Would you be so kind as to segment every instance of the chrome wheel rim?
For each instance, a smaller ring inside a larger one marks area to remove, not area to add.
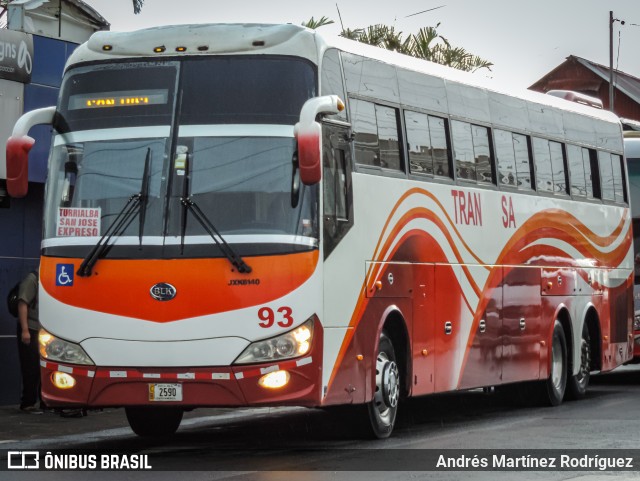
[[[391,422],[393,410],[398,404],[400,390],[399,383],[399,373],[397,365],[394,361],[390,360],[388,356],[385,352],[379,352],[376,363],[376,387],[374,397],[374,404],[381,419],[387,423]]]

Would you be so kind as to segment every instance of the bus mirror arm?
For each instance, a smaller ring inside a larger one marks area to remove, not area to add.
[[[330,95],[312,98],[306,101],[301,110],[300,116],[300,120],[294,127],[294,136],[296,137],[298,146],[298,159],[300,174],[300,179],[304,185],[312,185],[316,184],[320,181],[322,172],[321,145],[321,135],[322,131],[321,126],[316,120],[317,116],[321,114],[336,114],[345,109],[343,101],[337,95]]]
[[[27,112],[19,118],[14,127],[11,137],[7,140],[6,147],[6,159],[7,191],[10,196],[16,198],[20,198],[26,196],[28,191],[28,155],[35,142],[33,138],[27,135],[29,131],[34,125],[45,124],[52,124],[55,111],[55,107],[48,107]]]
[[[292,170],[291,193],[291,207],[296,208],[299,202],[300,186],[299,164],[298,159],[298,154],[296,150],[292,157]]]

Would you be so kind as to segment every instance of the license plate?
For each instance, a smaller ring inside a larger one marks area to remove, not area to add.
[[[149,401],[182,401],[182,384],[149,384]]]

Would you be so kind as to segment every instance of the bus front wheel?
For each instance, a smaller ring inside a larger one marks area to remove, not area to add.
[[[381,439],[389,437],[394,427],[397,413],[401,387],[400,372],[397,365],[394,347],[390,338],[383,332],[380,337],[376,359],[375,372],[375,383],[373,400],[367,406],[371,429],[374,436]]]
[[[183,410],[178,408],[164,407],[139,407],[125,407],[126,416],[130,426],[134,433],[142,437],[168,436],[174,434],[180,425],[183,415]]]

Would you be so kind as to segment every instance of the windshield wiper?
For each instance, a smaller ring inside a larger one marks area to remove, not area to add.
[[[194,201],[190,197],[186,198],[182,197],[181,201],[183,208],[192,212],[197,220],[215,242],[225,256],[237,269],[241,273],[250,273],[252,270],[250,266],[246,264],[242,258],[238,255],[224,239],[219,232]],[[183,219],[183,225],[186,225],[185,219]]]
[[[148,201],[150,178],[150,170],[151,148],[148,148],[145,160],[142,184],[141,189],[139,206],[140,210],[139,219],[139,246],[141,249],[145,222],[146,212]]]
[[[209,219],[189,195],[189,183],[191,172],[189,153],[181,152],[185,157],[181,159],[184,163],[184,171],[183,190],[181,200],[182,208],[181,231],[181,255],[184,250],[184,243],[187,225],[187,217],[188,211],[191,211],[196,219],[214,241],[225,256],[240,273],[249,273],[253,270],[229,245]]]
[[[140,217],[139,230],[139,242],[141,248],[149,192],[150,176],[151,149],[149,147],[146,154],[143,174],[140,192],[131,196],[128,200],[104,234],[83,260],[77,271],[77,275],[84,277],[90,276],[93,268],[98,259],[103,256],[109,247],[109,243],[115,234],[121,235],[138,212]]]
[[[187,223],[187,219],[188,207],[186,202],[182,202],[183,199],[189,198],[189,187],[190,171],[189,152],[181,152],[176,155],[184,155],[183,159],[184,163],[183,168],[184,168],[183,175],[184,176],[183,183],[182,195],[181,199],[182,209],[181,216],[181,251],[180,249],[181,256],[184,252],[184,242],[186,233]]]
[[[116,217],[105,233],[86,256],[76,272],[80,277],[87,277],[91,275],[93,267],[97,261],[105,252],[109,246],[109,242],[116,233],[120,231],[128,225],[139,210],[142,194],[138,193],[131,196]]]

